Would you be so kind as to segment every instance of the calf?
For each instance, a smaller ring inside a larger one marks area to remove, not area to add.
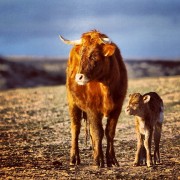
[[[153,92],[150,92],[143,95],[139,93],[135,93],[131,95],[129,95],[129,103],[125,110],[126,114],[135,116],[135,120],[137,137],[137,149],[135,157],[134,166],[137,166],[141,164],[143,156],[146,154],[146,162],[148,167],[152,166],[151,150],[151,146],[153,131],[154,129],[154,142],[155,146],[154,153],[154,162],[155,164],[160,162],[159,144],[160,142],[162,126],[163,118],[163,102],[162,100],[157,93]]]

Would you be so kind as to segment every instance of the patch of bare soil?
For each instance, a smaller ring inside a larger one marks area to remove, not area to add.
[[[180,127],[180,75],[175,77],[153,78],[146,78],[131,80],[129,82],[129,93],[136,92],[144,93],[150,91],[155,91],[159,93],[163,99],[165,104],[165,118],[160,146],[161,159],[162,163],[151,168],[145,166],[133,167],[132,165],[136,148],[136,138],[133,117],[127,116],[122,112],[117,126],[115,142],[116,152],[120,167],[95,169],[92,164],[93,162],[89,139],[86,146],[85,135],[85,123],[83,122],[79,141],[80,145],[81,165],[74,167],[69,167],[69,154],[71,138],[70,133],[70,122],[68,114],[68,109],[66,101],[66,95],[65,86],[43,87],[2,91],[0,93],[0,178],[3,179],[179,179],[180,163],[180,137],[179,133]],[[104,153],[106,146],[106,140],[104,137],[103,143]]]

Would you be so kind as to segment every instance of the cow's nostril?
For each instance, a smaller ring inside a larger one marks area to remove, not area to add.
[[[83,81],[85,77],[84,76],[84,75],[79,73],[78,75],[77,73],[75,77],[76,81]]]
[[[82,80],[83,76],[84,75],[80,75],[79,78],[79,80]]]

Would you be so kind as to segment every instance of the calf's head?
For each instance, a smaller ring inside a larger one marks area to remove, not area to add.
[[[89,82],[92,81],[98,81],[102,79],[106,74],[109,69],[110,71],[110,58],[108,58],[108,57],[113,55],[115,51],[116,47],[110,40],[106,35],[102,34],[97,31],[89,31],[91,32],[84,33],[81,38],[80,40],[71,41],[64,39],[61,35],[60,37],[61,39],[64,43],[74,45],[75,54],[72,54],[77,57],[76,59],[78,62],[78,66],[75,78],[75,81],[80,85],[84,85]]]
[[[150,98],[150,95],[145,95],[143,96],[139,93],[133,93],[135,94],[130,94],[129,96],[129,100],[128,105],[125,110],[125,113],[128,115],[137,115],[137,116],[142,114],[145,111],[146,105],[150,100],[151,96]]]

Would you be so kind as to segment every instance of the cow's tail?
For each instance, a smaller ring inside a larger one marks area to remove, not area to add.
[[[82,112],[82,119],[84,119],[85,125],[85,135],[86,145],[87,147],[87,143],[89,136],[90,133],[89,122],[87,118],[87,116],[85,112]]]

